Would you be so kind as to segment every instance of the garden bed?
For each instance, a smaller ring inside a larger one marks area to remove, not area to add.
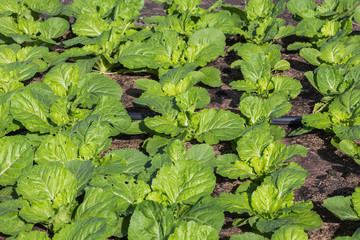
[[[298,144],[307,148],[308,152],[305,157],[299,156],[292,160],[308,171],[309,175],[300,189],[295,190],[295,201],[312,201],[314,206],[313,210],[320,215],[323,222],[322,226],[318,229],[307,231],[310,240],[328,240],[341,236],[351,236],[360,226],[360,221],[342,221],[321,205],[324,200],[337,195],[349,196],[353,193],[355,188],[360,186],[360,165],[331,144],[332,134],[319,130],[297,136],[287,136],[281,141],[288,146]],[[299,51],[286,51],[288,45],[297,42],[298,38],[292,35],[276,41],[281,47],[281,59],[287,60],[292,68],[279,73],[279,75],[292,78],[300,82],[303,88],[301,93],[294,99],[290,100],[292,107],[286,116],[301,116],[312,113],[315,104],[321,100],[323,96],[311,85],[303,74],[308,71],[313,71],[316,67],[310,64],[300,56]],[[242,93],[230,87],[230,83],[243,78],[241,71],[230,67],[231,63],[241,58],[233,52],[226,52],[225,56],[218,58],[206,65],[220,70],[223,84],[219,87],[210,87],[200,83],[199,85],[205,88],[210,95],[211,103],[204,108],[210,108],[227,110],[240,115],[239,104]],[[135,86],[135,81],[139,79],[158,79],[156,74],[142,73],[122,74],[112,73],[105,75],[115,81],[121,86],[123,93],[121,101],[127,112],[151,112],[149,109],[132,102],[139,97],[144,91]],[[142,146],[144,142],[150,135],[149,134],[129,135],[121,134],[114,137],[109,149],[101,154],[102,156],[113,150],[129,148],[145,152]],[[225,222],[219,234],[221,240],[227,240],[233,235],[251,231],[251,228],[247,225],[240,227],[234,227],[232,223],[242,216],[235,213],[225,212]],[[211,196],[216,197],[223,193],[234,193],[242,181],[216,175],[216,186]],[[141,12],[140,18],[164,14],[163,6],[150,0],[145,0],[145,5]],[[213,146],[217,155],[222,155],[230,153],[236,153],[232,149],[231,142],[221,142]],[[279,16],[292,26],[298,23],[292,19],[292,14],[287,10]],[[226,40],[226,49],[244,38],[238,36],[234,36]],[[246,6],[245,1],[224,0],[224,3],[242,7]],[[45,74],[39,73],[33,78],[25,82],[25,85],[42,80]],[[300,126],[294,125],[281,125],[288,135]],[[207,8],[213,4],[207,0],[203,0],[202,7]],[[196,144],[196,140],[185,143],[187,149]],[[65,4],[70,4],[73,0],[59,0]],[[43,231],[43,227],[35,225],[35,229]],[[359,31],[359,26],[355,25],[354,30]],[[70,36],[66,35],[64,41]],[[59,48],[60,53],[63,48]],[[323,2],[318,0],[317,3]]]

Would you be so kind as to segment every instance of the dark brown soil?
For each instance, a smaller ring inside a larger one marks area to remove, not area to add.
[[[317,131],[312,133],[294,137],[287,137],[282,141],[286,144],[300,144],[308,148],[308,153],[306,157],[298,157],[294,161],[309,171],[309,176],[303,186],[297,191],[295,196],[297,201],[310,200],[314,203],[314,209],[321,217],[324,225],[319,229],[307,232],[310,240],[326,240],[341,236],[350,236],[360,226],[360,222],[353,222],[341,221],[320,205],[327,198],[337,195],[350,195],[359,184],[360,180],[360,166],[332,146],[330,142],[332,136],[322,131]],[[291,69],[284,71],[281,75],[294,78],[302,83],[304,90],[297,98],[292,100],[293,107],[287,115],[298,116],[311,113],[315,103],[319,101],[321,97],[304,77],[304,73],[315,68],[309,64],[296,52],[285,51],[287,45],[297,40],[295,36],[291,36],[278,42],[283,46],[283,59],[290,61]],[[231,110],[237,112],[241,93],[231,89],[228,83],[241,79],[241,71],[230,68],[230,63],[239,58],[233,53],[228,53],[208,65],[221,70],[223,85],[218,88],[208,88],[211,98],[211,103],[208,107]],[[129,112],[150,111],[133,103],[134,99],[140,96],[141,91],[134,86],[134,80],[141,78],[149,78],[153,76],[116,75],[108,75],[120,84],[124,92],[122,102]],[[130,148],[140,149],[147,135],[131,136],[120,135],[114,139],[111,149]],[[245,231],[251,231],[247,228],[232,227],[232,223],[238,216],[227,213],[224,226],[220,233],[221,240],[229,239],[232,235],[241,233]],[[218,176],[217,184],[213,194],[216,196],[224,192],[232,192],[241,182],[228,179]],[[162,6],[150,0],[145,0],[145,6],[142,12],[143,17],[159,14],[163,13]],[[214,146],[219,155],[231,151],[228,143],[222,143]],[[285,11],[281,16],[291,25],[296,25],[289,12]],[[242,6],[246,5],[243,0],[224,0],[225,3]],[[203,0],[203,7],[209,7],[210,0]],[[288,126],[283,126],[287,133],[295,129]],[[233,44],[237,39],[229,39],[229,45]],[[61,2],[70,3],[72,0],[60,0]]]

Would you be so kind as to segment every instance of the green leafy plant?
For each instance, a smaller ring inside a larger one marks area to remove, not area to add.
[[[19,44],[36,46],[44,44],[60,44],[53,39],[61,37],[69,30],[70,24],[66,19],[59,17],[51,17],[47,19],[43,18],[42,14],[50,16],[56,16],[62,13],[63,8],[63,4],[56,0],[23,0],[17,1],[9,0],[5,0],[0,3],[0,43],[13,43],[15,42]]]
[[[356,221],[360,221],[360,188],[355,188],[355,190],[352,195],[346,197],[342,196],[336,196],[328,198],[321,204],[336,216],[342,220]],[[359,229],[356,234],[354,235],[359,235]]]
[[[200,142],[205,142],[209,144],[215,144],[221,141],[228,141],[234,139],[239,136],[243,129],[244,121],[240,116],[229,111],[210,109],[196,110],[204,107],[211,101],[208,92],[203,88],[193,86],[197,83],[201,81],[213,86],[220,83],[219,71],[213,68],[203,68],[198,71],[191,71],[195,68],[191,65],[171,70],[161,77],[159,82],[147,79],[142,79],[135,82],[137,86],[145,91],[140,97],[134,100],[135,103],[147,106],[152,110],[161,114],[161,116],[147,117],[143,122],[146,127],[156,133],[154,137],[146,140],[145,145],[146,150],[152,155],[156,153],[160,148],[164,146],[173,138],[189,141],[195,139]]]
[[[228,5],[223,5],[222,8],[229,11],[234,15],[238,16],[244,23],[241,27],[240,35],[243,35],[248,42],[254,43],[258,45],[266,45],[270,44],[276,40],[291,35],[295,33],[295,26],[285,26],[286,20],[279,18],[275,18],[279,15],[285,10],[285,0],[281,0],[275,4],[272,0],[249,0],[245,9],[243,10],[237,7],[232,6]]]
[[[336,133],[335,134],[331,141],[334,146],[343,150],[347,154],[355,159],[355,161],[359,162],[359,147],[354,141],[359,140],[359,132],[360,126],[359,122],[360,118],[359,113],[360,110],[359,105],[359,99],[360,93],[358,89],[353,89],[347,91],[335,98],[329,106],[327,112],[319,112],[303,116],[303,122],[305,126],[312,128],[322,129],[328,132]]]
[[[51,69],[44,78],[43,82],[38,82],[30,84],[23,88],[8,92],[0,97],[2,122],[0,132],[2,136],[8,133],[21,128],[27,131],[32,137],[36,136],[42,138],[54,133],[70,131],[69,134],[73,133],[79,144],[85,148],[90,146],[88,140],[93,141],[97,153],[101,152],[101,148],[111,143],[108,138],[110,136],[115,136],[129,128],[130,124],[130,118],[119,100],[122,94],[122,90],[118,84],[109,78],[93,73],[85,73],[86,69],[75,64],[64,63]],[[94,132],[98,132],[90,138],[86,138],[85,136]]]
[[[327,65],[334,65],[340,68],[351,69],[358,65],[359,61],[360,36],[349,36],[342,38],[338,39],[338,38],[328,40],[327,42],[323,43],[319,49],[313,48],[302,48],[300,51],[300,55],[307,61],[311,64],[316,66]]]
[[[66,6],[63,13],[69,16],[75,17],[76,21],[72,26],[72,32],[78,36],[63,42],[68,47],[83,45],[82,47],[75,47],[71,48],[64,53],[75,60],[82,59],[86,56],[87,58],[96,57],[95,61],[95,67],[100,73],[105,73],[117,66],[116,56],[118,55],[120,46],[124,45],[129,39],[137,35],[142,28],[134,24],[137,19],[144,4],[144,0],[133,0],[129,1],[119,0],[108,0],[104,1],[96,0],[89,1],[79,0],[74,0],[72,4]],[[145,36],[149,36],[145,30]]]
[[[49,53],[49,49],[43,46],[29,47],[22,47],[16,44],[0,46],[0,70],[1,74],[0,89],[0,95],[1,95],[24,85],[20,82],[31,79],[36,73],[45,71],[51,66],[56,63],[52,60],[53,53]],[[54,52],[55,56],[58,54]]]
[[[297,42],[288,46],[288,50],[294,50],[315,45],[319,47],[333,36],[338,35],[346,36],[352,32],[352,20],[356,8],[358,8],[358,0],[328,0],[319,5],[311,0],[306,0],[299,2],[295,0],[290,0],[287,4],[288,10],[292,13],[295,20],[300,21],[296,28],[296,35],[309,38],[310,43],[304,42]]]
[[[340,96],[346,92],[350,90],[357,89],[359,85],[358,75],[360,74],[360,68],[358,67],[349,71],[345,70],[339,71],[335,66],[327,65],[323,65],[315,70],[314,72],[310,71],[305,73],[305,75],[314,88],[324,96],[320,102],[315,104],[313,111],[315,113],[320,112],[326,110],[330,103],[336,98]]]
[[[313,206],[310,201],[300,202],[294,202],[294,195],[293,190],[299,188],[304,182],[308,172],[295,163],[291,163],[286,167],[278,170],[267,177],[264,180],[259,186],[250,182],[245,182],[240,185],[234,194],[228,193],[221,194],[218,201],[225,211],[234,212],[241,214],[245,214],[244,217],[239,219],[233,223],[236,226],[248,224],[261,233],[269,234],[284,226],[298,226],[306,230],[319,228],[322,224],[321,218],[318,214],[311,210]]]
[[[256,181],[260,181],[273,172],[287,165],[290,160],[299,155],[304,157],[307,153],[307,149],[300,145],[294,145],[288,146],[276,140],[281,140],[285,135],[284,131],[281,127],[275,126],[270,126],[266,124],[262,124],[247,130],[237,141],[237,145],[236,149],[238,154],[227,154],[217,157],[217,168],[216,172],[220,175],[233,179],[244,179],[249,178]]]
[[[119,54],[117,60],[125,67],[131,69],[145,69],[145,70],[158,72],[162,75],[170,69],[183,66],[189,63],[198,67],[199,66],[203,67],[213,60],[220,56],[225,54],[225,36],[219,29],[211,28],[205,28],[196,31],[185,41],[175,30],[165,30],[161,32],[156,32],[143,41],[129,41],[119,49]]]
[[[271,64],[266,55],[259,53],[255,53],[250,56],[249,60],[243,60],[240,65],[244,80],[235,81],[231,83],[231,87],[239,91],[244,91],[249,94],[252,93],[259,96],[263,98],[267,98],[276,93],[280,93],[288,97],[294,98],[300,93],[301,89],[301,84],[297,81],[291,78],[271,75]]]
[[[228,51],[234,51],[243,59],[234,61],[231,65],[232,68],[241,68],[243,61],[250,61],[253,55],[258,53],[266,56],[267,59],[270,64],[272,71],[281,71],[286,70],[290,68],[290,63],[285,60],[281,60],[281,45],[275,44],[260,46],[252,43],[236,43],[229,48]]]
[[[162,32],[166,30],[174,30],[182,36],[189,36],[196,31],[205,28],[213,28],[221,30],[224,34],[231,35],[237,34],[241,31],[239,27],[242,23],[240,19],[237,15],[231,15],[230,12],[218,9],[222,4],[221,0],[217,1],[208,9],[200,8],[201,0],[192,1],[182,0],[156,0],[155,2],[164,4],[164,10],[167,16],[154,16],[141,20],[144,22],[150,24],[152,28],[156,31]]]
[[[244,80],[235,81],[230,83],[230,85],[233,89],[246,92],[242,95],[239,106],[242,113],[246,118],[248,126],[261,123],[265,121],[270,122],[272,118],[279,117],[287,113],[291,108],[290,98],[295,98],[301,91],[302,87],[300,82],[288,77],[276,76],[271,76],[271,64],[267,56],[260,53],[255,53],[250,55],[249,60],[241,60],[240,65]]]

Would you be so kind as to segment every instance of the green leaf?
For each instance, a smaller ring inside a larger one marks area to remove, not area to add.
[[[185,130],[185,128],[180,126],[178,128],[178,124],[171,118],[163,116],[156,116],[151,118],[147,118],[144,120],[145,124],[148,128],[153,130],[159,133],[163,133],[171,136],[174,137],[176,136]]]
[[[300,21],[296,28],[296,35],[299,36],[307,37],[311,38],[315,36],[319,33],[321,28],[325,23],[325,22],[317,18],[305,18],[301,21]]]
[[[299,188],[305,183],[305,179],[309,174],[307,171],[295,163],[291,163],[288,167],[281,169],[275,172],[271,175],[272,177],[272,182],[273,184],[279,192],[278,193],[278,197],[283,199],[295,189]]]
[[[92,178],[94,177],[95,173],[95,167],[92,162],[93,161],[89,161],[71,160],[73,161],[68,161],[64,163],[65,166],[67,170],[68,170],[73,174],[76,179],[78,183],[79,193],[80,191],[82,192]]]
[[[360,215],[360,188],[355,188],[355,192],[352,195],[352,201],[353,207],[356,212],[358,215],[359,217]]]
[[[227,211],[232,213],[234,212],[239,214],[246,213],[253,214],[253,211],[251,206],[250,205],[250,199],[247,193],[243,193],[239,194],[237,193],[233,194],[229,193],[222,193],[219,197],[217,201],[223,211]]]
[[[136,87],[140,88],[140,89],[145,91],[150,89],[153,88],[161,88],[162,86],[159,82],[151,79],[137,79],[134,84],[135,84]]]
[[[240,158],[244,161],[244,160],[248,160],[252,158],[260,157],[263,153],[264,149],[272,142],[274,141],[270,128],[266,125],[260,125],[245,134],[238,140],[237,145],[237,151]]]
[[[45,76],[43,82],[44,83],[50,86],[54,93],[60,96],[67,96],[71,85],[72,87],[78,86],[80,78],[79,71],[78,67],[76,65],[67,63],[63,63],[56,66],[51,69]]]
[[[319,57],[324,61],[327,63],[332,64],[339,64],[343,58],[344,58],[346,53],[346,49],[344,45],[336,42],[332,43],[329,43],[322,46],[320,50],[321,53]]]
[[[81,219],[85,219],[93,217],[96,218],[102,218],[106,220],[106,236],[110,236],[114,234],[119,222],[119,217],[115,210],[117,203],[116,198],[112,193],[107,192],[100,188],[85,188],[85,197],[83,201],[79,206],[76,211],[75,218],[74,216],[75,221]],[[106,201],[103,200],[106,199]]]
[[[103,189],[108,192],[112,193],[116,198],[116,209],[118,213],[123,214],[127,214],[131,213],[132,209],[131,210],[132,205],[137,204],[143,201],[148,193],[151,191],[149,185],[139,180],[139,181],[127,176],[118,174],[113,174],[107,175],[98,176],[93,179],[90,184],[93,186],[99,187]]]
[[[18,34],[19,32],[18,27],[16,23],[12,17],[1,17],[0,15],[0,30],[1,34],[5,35],[6,36],[10,36],[14,34]]]
[[[337,196],[329,198],[328,198],[324,201],[322,205],[339,218],[343,220],[348,220],[357,221],[360,219],[358,214],[354,211],[351,205],[352,205],[351,196],[347,197],[341,196]]]
[[[219,49],[224,48],[226,44],[225,41],[225,36],[220,30],[212,28],[207,28],[196,31],[190,37],[187,43],[191,46],[195,46],[199,44],[215,44]]]
[[[216,173],[222,176],[227,177],[231,179],[239,179],[237,178],[243,179],[256,176],[253,170],[249,165],[247,162],[244,162],[239,159],[235,154],[226,154],[218,157],[217,158],[218,165],[216,171]]]
[[[266,116],[265,108],[264,103],[260,97],[251,95],[248,95],[241,100],[240,103],[239,107],[241,112],[244,116],[248,118],[249,125],[253,125],[260,120]]]
[[[156,135],[151,138],[148,138],[144,143],[144,147],[146,150],[150,155],[150,156],[154,156],[157,153],[161,153],[163,152],[163,148],[171,141],[171,138],[170,137],[166,137]]]
[[[122,95],[122,90],[119,84],[113,80],[105,76],[95,73],[85,75],[87,76],[81,79],[82,84],[78,86],[82,89],[80,94],[84,97],[85,101],[85,106],[91,108],[93,103],[97,103],[100,96],[104,95],[115,99],[120,100]]]
[[[71,172],[67,170],[63,164],[56,162],[52,162],[46,164],[34,165],[28,173],[27,175],[18,180],[18,184],[16,190],[18,194],[23,196],[23,198],[29,200],[30,202],[34,202],[50,200],[57,204],[68,203],[72,201],[75,196],[73,195],[76,190],[77,181]]]
[[[355,11],[354,15],[354,19],[359,25],[360,23],[360,7],[358,6]]]
[[[97,169],[98,173],[105,174],[115,173],[119,174],[123,174],[131,176],[136,176],[145,170],[145,166],[151,159],[144,154],[134,149],[120,149],[109,152],[104,158],[101,164]]]
[[[42,143],[38,148],[35,155],[35,161],[39,164],[43,162],[54,162],[56,161],[62,163],[69,161],[78,159],[78,151],[79,149],[77,145],[71,142],[71,140],[65,136],[61,134],[54,135],[56,136],[49,135]]]
[[[289,67],[291,67],[289,62],[285,60],[281,60],[277,62],[276,63],[273,68],[273,71],[283,71],[289,69],[291,68]]]
[[[153,50],[155,49],[153,44],[149,44],[140,42],[135,42],[137,41],[131,42],[130,41],[120,46],[119,52],[119,56],[116,60],[120,62],[124,67],[131,69],[140,69],[149,66],[155,59],[157,52]]]
[[[273,5],[272,1],[270,0],[250,0],[247,5],[245,10],[250,21],[251,20],[255,20],[255,19],[268,17],[271,13],[271,12]]]
[[[69,30],[70,26],[69,22],[66,20],[61,18],[53,17],[42,22],[39,29],[42,37],[44,37],[48,39],[52,39],[61,37],[62,36]]]
[[[293,51],[298,50],[303,48],[307,48],[312,46],[312,44],[308,42],[297,42],[290,44],[287,46],[287,48],[288,51]]]
[[[55,212],[50,201],[46,200],[45,201],[41,201],[35,202],[32,203],[31,206],[27,204],[19,211],[19,216],[27,222],[34,223],[45,222],[49,222],[54,217],[55,213]]]
[[[301,57],[302,57],[311,64],[315,66],[320,66],[321,63],[318,58],[319,58],[321,54],[319,50],[312,48],[304,48],[300,50],[300,53]]]
[[[145,201],[139,204],[131,218],[128,232],[128,236],[129,240],[138,240],[155,239],[160,240],[168,238],[171,233],[172,229],[175,224],[174,216],[171,210],[166,208],[161,204],[151,201]]]
[[[232,235],[230,238],[230,240],[268,240],[268,238],[266,238],[260,235],[250,232],[246,232],[242,234]]]
[[[282,206],[282,201],[280,197],[279,199],[279,192],[273,185],[269,184],[263,183],[254,191],[251,197],[251,205],[254,211],[267,218],[269,218],[275,213],[280,210]]]
[[[360,159],[360,147],[352,141],[350,140],[342,140],[339,145],[339,148],[346,154],[356,159],[355,160],[357,163]]]
[[[29,130],[33,132],[37,132],[44,133],[49,132],[52,128],[47,119],[48,109],[39,101],[34,97],[31,91],[28,89],[21,92],[16,93],[12,98],[10,111],[12,115],[15,119],[19,121]]]
[[[47,235],[47,233],[46,232],[38,231],[31,231],[29,232],[22,232],[14,238],[7,238],[10,240],[35,240],[33,239],[40,240],[51,240]]]
[[[194,221],[198,224],[210,226],[218,232],[216,233],[220,232],[224,222],[224,216],[223,211],[219,205],[217,199],[212,197],[208,195],[200,199],[192,206],[181,216],[181,220],[179,224],[184,224],[184,222]]]
[[[205,144],[195,144],[197,145],[193,145],[186,153],[186,158],[190,160],[196,160],[206,165],[213,166],[215,165],[215,152],[213,147],[209,145]]]
[[[11,235],[15,235],[23,231],[28,231],[32,229],[32,224],[27,223],[22,220],[18,215],[19,209],[20,209],[25,206],[25,201],[21,199],[17,199],[19,200],[11,200],[0,203],[0,220],[2,223],[0,226],[0,232],[4,234]]]
[[[205,109],[201,111],[196,116],[199,122],[198,129],[197,129],[195,138],[200,142],[204,141],[208,144],[216,144],[220,141],[228,141],[234,139],[240,135],[243,130],[244,124],[244,120],[238,115],[228,111],[211,109]]]
[[[261,232],[272,232],[278,229],[283,226],[289,225],[293,225],[301,227],[305,230],[309,230],[313,229],[320,228],[322,224],[322,221],[319,215],[315,212],[308,210],[300,212],[287,214],[271,220],[260,219],[256,224],[257,229]]]
[[[321,67],[320,67],[317,73],[316,78],[316,83],[319,90],[323,95],[328,95],[339,92],[338,90],[340,86],[340,85],[343,81],[343,78],[336,68],[332,66],[326,65]]]
[[[204,225],[202,225],[192,221],[186,223],[186,224],[176,228],[173,234],[170,235],[168,239],[171,240],[181,240],[185,239],[200,240],[215,240],[219,239],[219,238],[216,231],[212,227]]]
[[[327,129],[331,127],[332,123],[330,120],[330,117],[328,113],[326,111],[325,113],[321,113],[309,114],[303,116],[302,121],[304,125],[308,127],[312,127],[320,129]]]
[[[207,85],[211,87],[218,87],[222,85],[222,82],[220,77],[220,73],[221,73],[218,69],[211,67],[205,67],[196,72],[199,76],[197,76],[198,80]]]
[[[63,8],[63,5],[59,2],[55,0],[25,0],[26,5],[34,11],[40,13],[52,16],[60,14]]]
[[[175,164],[169,163],[165,164],[158,172],[156,177],[153,181],[151,186],[154,191],[158,191],[166,195],[170,204],[181,203],[181,202],[188,203],[194,203],[202,196],[210,194],[215,186],[215,176],[211,167],[195,161],[179,159]]]
[[[271,238],[271,240],[308,240],[308,235],[304,232],[303,228],[297,226],[293,226],[289,225],[291,226],[284,226],[279,229],[275,231]]]
[[[109,27],[105,20],[103,19],[98,16],[89,16],[85,14],[78,17],[76,21],[72,26],[72,29],[75,34],[81,37],[81,36],[96,37],[100,35],[105,31],[108,30]]]
[[[287,26],[283,26],[279,27],[279,29],[277,33],[274,37],[274,39],[281,39],[291,35],[294,35],[296,32],[296,27],[289,25]]]
[[[95,115],[100,115],[102,116],[102,120],[108,122],[109,125],[111,129],[111,136],[115,136],[121,133],[126,131],[130,126],[131,122],[131,118],[130,117],[119,100],[106,96],[101,96],[98,104],[95,108],[94,111],[90,114]]]
[[[258,53],[259,54],[253,54],[250,59],[250,61],[244,61],[242,65],[241,66],[241,70],[245,80],[250,81],[256,83],[259,79],[264,77],[270,75],[270,64],[266,57],[262,54]]]
[[[7,11],[15,13],[19,13],[21,8],[21,5],[17,2],[15,2],[11,0],[5,0],[0,3],[0,12],[2,13]]]
[[[184,142],[180,140],[176,139],[171,142],[170,142],[165,150],[165,151],[170,157],[172,162],[176,162],[181,159],[184,159],[185,157],[186,152],[185,149],[185,142]]]
[[[70,133],[68,137],[76,144],[80,147],[80,156],[87,160],[93,157],[103,151],[109,148],[111,144],[111,139],[109,139],[111,130],[106,122],[102,121],[101,116],[95,115],[87,118],[79,122],[72,128]]]
[[[33,162],[34,156],[33,150],[28,142],[24,137],[18,136],[12,136],[10,137],[4,137],[0,139],[0,185],[4,186],[8,185],[12,185],[16,183],[17,179],[26,172],[27,172]]]
[[[111,236],[107,235],[106,228],[107,228],[106,219],[102,218],[90,217],[89,218],[81,219],[74,221],[73,223],[66,226],[62,229],[56,234],[54,235],[53,240],[74,239],[74,240],[87,239],[105,239]]]

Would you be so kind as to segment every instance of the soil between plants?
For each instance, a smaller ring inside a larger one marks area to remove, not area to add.
[[[308,232],[309,240],[328,240],[340,236],[351,236],[360,225],[360,222],[341,221],[321,205],[324,200],[332,196],[341,195],[347,196],[352,194],[354,188],[360,186],[360,166],[331,145],[330,140],[332,136],[322,131],[314,131],[314,132],[295,137],[286,137],[283,141],[286,145],[295,144],[301,144],[308,149],[307,157],[298,157],[293,160],[307,170],[309,174],[304,185],[295,192],[295,201],[311,200],[314,205],[314,209],[321,217],[323,221],[322,227]],[[293,116],[299,116],[311,113],[315,103],[321,99],[321,95],[314,89],[304,76],[304,72],[314,70],[313,66],[309,64],[296,52],[285,51],[287,45],[298,40],[296,36],[290,36],[277,43],[283,46],[282,58],[288,60],[292,68],[279,74],[299,80],[303,86],[303,91],[297,98],[292,100],[292,110],[286,115]],[[206,108],[224,109],[239,113],[238,106],[241,93],[231,89],[229,83],[242,78],[240,70],[230,68],[230,64],[239,58],[236,54],[230,52],[207,65],[219,69],[222,73],[221,77],[223,82],[223,86],[216,88],[206,87],[211,97],[211,104]],[[145,75],[125,75],[116,74],[108,76],[120,84],[123,90],[122,103],[129,112],[148,112],[149,110],[133,103],[133,100],[141,95],[142,91],[134,85],[135,80],[141,78],[153,78],[157,76]],[[111,150],[126,148],[132,148],[141,150],[141,145],[148,135],[137,135],[133,136],[119,135],[113,139]],[[251,231],[250,227],[234,228],[232,224],[239,216],[235,214],[225,213],[225,222],[220,234],[220,239],[226,240],[235,234]],[[237,180],[231,180],[217,175],[217,183],[212,196],[216,196],[226,192],[233,192],[241,182]],[[142,17],[146,17],[163,14],[162,6],[150,0],[145,0],[145,6],[142,11]],[[221,143],[213,147],[218,155],[232,152],[231,148],[229,143]],[[280,16],[291,25],[297,25],[287,10]],[[244,0],[224,0],[225,3],[242,7],[246,6]],[[237,41],[237,36],[228,40],[227,48]],[[203,0],[202,7],[208,8],[212,3],[208,0]],[[287,134],[296,128],[290,126],[283,126]],[[65,4],[69,4],[73,0],[59,0]],[[320,4],[321,0],[314,1]],[[355,30],[359,31],[358,25]]]

